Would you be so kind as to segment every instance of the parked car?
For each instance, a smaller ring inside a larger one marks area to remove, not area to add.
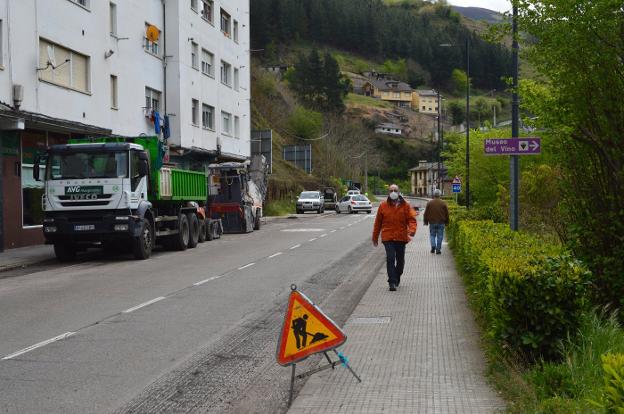
[[[351,214],[353,213],[357,213],[360,211],[366,211],[369,215],[372,211],[372,204],[366,196],[359,194],[353,195],[348,195],[339,200],[336,206],[336,212],[339,214],[343,212]]]
[[[297,214],[305,213],[305,211],[315,211],[320,214],[320,213],[324,212],[324,207],[323,198],[320,191],[303,191],[299,196],[296,203],[296,210]]]
[[[359,195],[361,194],[360,190],[348,190],[347,193],[347,195]]]
[[[335,208],[337,201],[337,194],[334,188],[330,187],[327,187],[322,190],[324,208],[327,209],[335,209]]]

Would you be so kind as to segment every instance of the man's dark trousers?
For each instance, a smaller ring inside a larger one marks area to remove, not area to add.
[[[385,241],[383,243],[386,251],[387,265],[388,283],[396,285],[400,284],[400,278],[403,273],[405,260],[405,252],[406,242],[396,241]]]

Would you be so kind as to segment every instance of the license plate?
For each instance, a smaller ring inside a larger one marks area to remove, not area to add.
[[[95,230],[95,225],[91,224],[89,225],[75,225],[74,228],[75,231],[86,231]]]

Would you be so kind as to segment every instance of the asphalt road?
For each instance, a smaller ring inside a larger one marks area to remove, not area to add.
[[[158,252],[148,261],[136,261],[128,257],[107,257],[96,254],[92,260],[67,266],[35,269],[0,279],[0,412],[16,413],[189,412],[281,412],[286,406],[290,370],[277,365],[275,359],[277,337],[291,284],[295,284],[340,324],[347,319],[383,263],[383,249],[374,249],[369,242],[374,215],[339,215],[327,213],[299,215],[297,219],[277,219],[251,234],[230,235],[183,252]],[[311,358],[299,366],[302,371],[319,360]]]

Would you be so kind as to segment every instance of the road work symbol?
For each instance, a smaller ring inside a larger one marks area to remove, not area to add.
[[[278,344],[277,355],[277,362],[281,365],[290,365],[306,358],[311,354],[328,351],[341,345],[346,341],[346,336],[339,327],[303,294],[299,291],[293,290],[290,295],[287,309]]]

